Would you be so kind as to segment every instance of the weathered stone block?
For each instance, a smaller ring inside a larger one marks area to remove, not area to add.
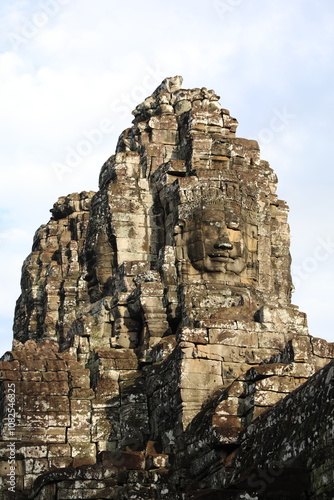
[[[11,361],[0,361],[0,370],[11,370],[15,371],[21,369],[22,369],[20,364],[18,360],[13,360]]]
[[[70,392],[70,396],[71,400],[75,400],[75,399],[79,400],[83,399],[86,400],[90,400],[95,398],[95,394],[92,388],[72,388]]]
[[[21,370],[24,371],[43,371],[45,370],[46,362],[45,360],[35,359],[23,358],[21,362]]]
[[[66,361],[60,360],[47,360],[46,365],[46,370],[49,371],[54,371],[58,372],[63,370],[64,371],[68,370],[67,366]]]
[[[62,457],[49,458],[48,463],[49,461],[49,469],[67,468],[68,467],[72,466],[73,462],[73,461],[72,457],[68,456],[60,456]]]
[[[34,474],[25,474],[24,477],[24,488],[25,490],[29,490],[33,485],[33,484],[36,479],[36,475]]]
[[[61,396],[51,395],[47,397],[44,395],[35,399],[36,398],[25,396],[24,399],[24,403],[26,410],[31,411],[59,411],[59,407],[65,412],[69,411],[69,401],[67,396]]]
[[[21,425],[25,425],[31,427],[39,428],[39,427],[43,428],[47,428],[48,426],[49,419],[48,418],[48,414],[46,413],[34,413],[30,412],[20,418],[20,423]]]
[[[179,331],[178,336],[178,340],[181,341],[192,342],[196,344],[208,344],[209,341],[207,329],[203,328],[190,328],[184,327]]]
[[[121,488],[118,486],[113,486],[111,487],[95,489],[87,488],[80,490],[80,496],[78,496],[77,490],[73,488],[69,489],[63,488],[65,489],[60,489],[58,496],[58,500],[70,500],[79,498],[84,499],[90,500],[99,499],[112,499],[116,500],[118,498],[119,492]]]
[[[71,420],[70,415],[69,413],[59,412],[49,412],[48,415],[48,425],[52,427],[67,427],[71,425]]]
[[[21,374],[19,371],[11,370],[2,370],[1,373],[1,377],[9,381],[17,381],[21,380]]]
[[[72,415],[79,413],[86,414],[87,416],[90,412],[91,408],[91,401],[86,399],[71,399],[69,403],[70,411]]]
[[[91,428],[92,436],[92,440],[95,442],[99,441],[108,440],[109,437],[111,433],[112,424],[109,420],[105,419],[103,415],[97,414],[99,415],[93,415],[92,420],[92,430]]]
[[[249,349],[245,348],[242,350],[240,350],[241,362],[244,361],[250,364],[258,364],[264,361],[268,361],[274,356],[279,354],[279,349],[263,348],[253,349]],[[233,361],[233,359],[228,359],[226,356],[225,359],[227,361]],[[234,361],[237,359],[235,357]]]
[[[249,367],[248,365],[240,363],[227,362],[223,362],[222,365],[222,377],[224,382],[233,381],[237,378],[238,378],[240,374],[246,372]]]
[[[83,425],[81,428],[68,428],[66,434],[67,438],[67,442],[73,447],[76,443],[90,442],[91,436],[91,431],[90,427],[86,426],[86,429]],[[57,442],[55,439],[53,442]]]
[[[259,332],[258,336],[259,348],[274,348],[283,350],[286,343],[286,341],[285,336],[281,334],[278,332],[272,332],[269,331],[265,332]]]
[[[258,391],[255,396],[255,402],[256,406],[272,406],[282,399],[285,395],[285,394],[281,392],[265,391]]]
[[[7,458],[3,459],[5,460],[0,460],[0,473],[1,477],[6,477],[11,472],[10,465]]]
[[[105,467],[113,467],[122,468],[124,467],[129,470],[141,470],[145,468],[145,458],[144,453],[140,452],[114,452],[106,451],[99,454],[98,461]]]
[[[294,355],[294,361],[299,362],[306,362],[311,358],[312,354],[312,348],[311,344],[310,339],[309,337],[300,337],[297,339],[293,339],[292,342],[292,347]]]
[[[257,390],[262,391],[272,391],[285,393],[289,393],[294,390],[307,380],[306,378],[302,378],[286,377],[288,376],[282,377],[277,377],[273,376],[256,382],[256,386]]]
[[[87,465],[96,463],[96,445],[93,443],[87,443],[83,442],[81,443],[76,442],[72,444],[73,467],[78,467],[82,465]]]
[[[205,387],[209,390],[213,390],[222,385],[223,384],[222,377],[219,375],[203,373],[190,373],[186,374],[182,374],[179,385],[180,389],[194,389],[198,387]]]
[[[325,358],[333,359],[334,357],[334,343],[329,343],[322,339],[313,337],[312,336],[311,341],[313,353],[317,356]]]
[[[258,348],[258,338],[256,333],[250,332],[237,331],[233,330],[232,331],[226,330],[228,331],[215,328],[211,328],[209,331],[209,340],[210,344],[219,344],[235,346],[253,348]]]
[[[68,372],[66,371],[58,371],[60,372],[54,371],[49,371],[47,372],[43,372],[43,380],[49,382],[67,382],[68,380]]]
[[[47,453],[49,458],[62,457],[70,457],[71,455],[71,448],[69,444],[51,444],[47,446]]]
[[[23,371],[22,374],[22,380],[25,381],[38,382],[42,381],[42,372],[38,371]],[[46,380],[45,378],[44,380]]]
[[[206,389],[182,389],[181,392],[180,397],[181,401],[186,403],[191,402],[196,402],[200,404],[202,404],[204,400],[205,401],[212,391],[212,390],[213,389],[210,388]]]
[[[148,123],[149,127],[160,130],[162,129],[167,130],[167,129],[172,130],[177,130],[178,126],[176,118],[174,115],[167,115],[161,114],[163,115],[151,117]]]
[[[229,353],[229,349],[223,345],[212,344],[208,345],[196,345],[196,351],[197,357],[207,359],[219,361],[223,361],[225,358],[225,353]],[[189,354],[193,357],[194,348],[189,348]]]
[[[118,382],[110,378],[104,378],[99,380],[98,380],[96,388],[94,395],[97,398],[108,398],[110,399],[119,396],[119,387]]]
[[[49,468],[49,463],[47,459],[45,458],[27,458],[25,461],[25,472],[29,474],[41,475],[44,471],[45,473]]]
[[[47,446],[45,445],[31,445],[31,443],[24,443],[20,442],[22,443],[16,443],[16,450],[17,454],[24,454],[26,457],[31,458],[43,458],[47,457]]]
[[[46,442],[51,443],[64,443],[65,441],[66,430],[65,428],[55,427],[48,427],[45,432],[45,438]]]
[[[182,372],[181,378],[189,374],[208,374],[221,375],[221,363],[220,361],[201,359],[188,359],[186,360],[182,360],[181,368]]]
[[[156,469],[167,468],[169,465],[168,458],[170,457],[166,454],[157,454],[146,458],[146,467],[148,470],[151,469]]]
[[[86,389],[90,388],[90,382],[89,371],[87,370],[77,370],[70,373],[70,386],[73,388],[82,388]]]

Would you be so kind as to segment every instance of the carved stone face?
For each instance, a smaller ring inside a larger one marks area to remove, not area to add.
[[[208,207],[200,208],[196,213],[193,221],[185,223],[184,231],[184,237],[187,249],[188,258],[195,269],[209,273],[219,273],[239,275],[245,272],[247,266],[251,267],[256,259],[257,249],[257,232],[256,227],[248,225],[242,222],[237,214],[232,211],[226,211],[220,207]]]

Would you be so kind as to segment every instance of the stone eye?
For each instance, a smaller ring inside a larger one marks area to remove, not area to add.
[[[217,221],[205,221],[205,224],[208,226],[215,227],[219,228],[222,227],[221,223]]]
[[[240,221],[238,217],[234,216],[231,216],[231,217],[227,219],[227,227],[231,229],[235,229],[239,228]]]

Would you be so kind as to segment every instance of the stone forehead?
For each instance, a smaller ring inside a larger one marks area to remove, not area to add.
[[[185,192],[185,197],[188,202],[194,202],[200,205],[203,204],[207,205],[216,204],[223,204],[225,199],[224,191],[216,186],[212,185],[199,185]]]
[[[241,210],[240,197],[236,195],[240,192],[239,191],[237,186],[232,186],[235,188],[233,194],[225,188],[218,188],[217,186],[205,185],[198,185],[191,189],[184,191],[181,197],[182,199],[178,209],[179,218],[185,220],[194,220],[199,212],[204,210],[219,211],[223,214],[234,212],[240,213]]]

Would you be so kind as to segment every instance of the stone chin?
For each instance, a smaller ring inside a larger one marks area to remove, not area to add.
[[[226,269],[229,271],[239,275],[246,268],[246,264],[244,260],[241,258],[237,258],[239,259],[236,259],[231,262],[227,263]]]
[[[229,257],[213,257],[207,256],[203,259],[192,263],[193,267],[199,271],[211,273],[224,274],[231,273],[239,275],[246,268],[246,264],[244,260],[240,258],[233,259]]]

